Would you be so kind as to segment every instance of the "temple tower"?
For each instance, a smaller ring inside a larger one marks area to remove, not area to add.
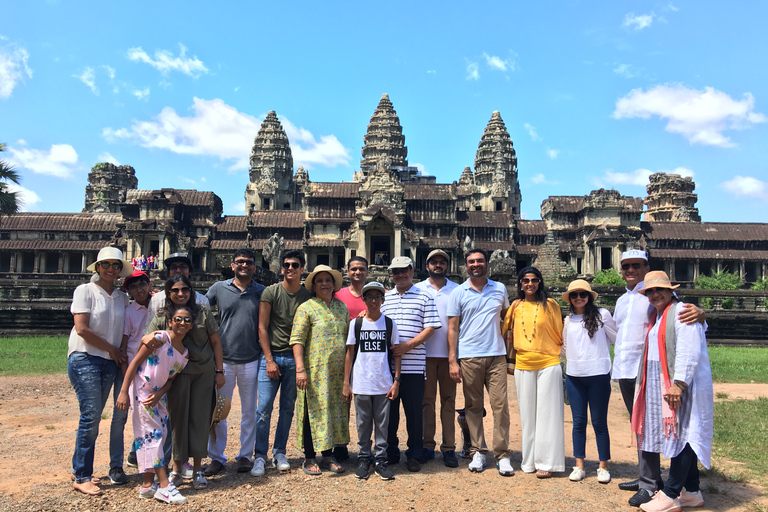
[[[697,199],[697,194],[693,193],[695,189],[695,183],[691,177],[683,177],[679,175],[660,172],[650,175],[650,182],[646,188],[648,194],[643,202],[647,207],[645,214],[645,221],[652,222],[702,222],[698,210],[695,206]]]
[[[474,206],[480,208],[484,211],[509,211],[514,218],[519,218],[520,212],[521,195],[518,181],[517,160],[512,140],[498,111],[494,111],[479,142],[474,165],[475,176],[474,183],[479,189],[482,196],[481,204]]]
[[[300,205],[295,205],[295,189],[293,181],[293,160],[289,140],[275,112],[270,110],[263,122],[255,138],[250,158],[250,181],[247,186],[245,194],[246,213],[256,210],[286,210],[296,208]]]
[[[121,204],[125,202],[127,190],[137,188],[138,181],[135,175],[135,169],[129,165],[117,166],[111,163],[98,163],[91,170],[88,176],[88,184],[85,191],[85,203],[83,212],[100,213],[119,213]]]

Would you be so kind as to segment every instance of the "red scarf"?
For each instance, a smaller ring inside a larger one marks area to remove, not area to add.
[[[667,318],[670,306],[675,302],[674,298],[662,313],[658,333],[658,347],[660,363],[662,370],[661,383],[662,389],[662,399],[663,433],[668,439],[671,434],[677,439],[677,417],[676,413],[663,398],[667,393],[672,384],[668,365],[666,345]],[[642,432],[645,416],[647,369],[648,348],[650,329],[647,335],[642,370],[642,378],[641,385],[636,391],[633,407],[631,426],[631,431],[638,435],[638,447],[642,442]],[[655,324],[657,314],[654,310],[652,326]]]

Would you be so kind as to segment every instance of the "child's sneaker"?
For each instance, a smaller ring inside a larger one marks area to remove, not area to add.
[[[376,462],[375,467],[375,473],[380,476],[381,480],[394,480],[395,477],[393,472],[389,469],[387,463],[382,461],[383,462]]]
[[[167,488],[158,488],[153,497],[166,503],[186,503],[187,499],[179,493],[175,486],[170,482]]]
[[[149,488],[145,488],[140,486],[139,491],[139,498],[153,498],[158,489],[158,485],[154,482]]]
[[[192,479],[194,475],[194,468],[192,464],[191,465],[188,461],[183,463],[181,474],[183,478],[183,479],[188,480]]]
[[[363,457],[358,459],[358,466],[355,475],[358,479],[367,479],[369,475],[369,471],[371,462],[368,457]]]

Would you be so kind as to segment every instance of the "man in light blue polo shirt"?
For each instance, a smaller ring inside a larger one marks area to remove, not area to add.
[[[508,294],[505,285],[486,278],[488,266],[487,258],[483,250],[473,249],[466,254],[465,265],[469,278],[451,294],[447,312],[449,324],[448,340],[449,348],[449,365],[451,378],[458,383],[462,382],[465,401],[465,415],[470,435],[472,460],[468,469],[473,472],[482,472],[486,466],[486,447],[483,424],[484,387],[487,387],[494,420],[493,448],[499,474],[503,476],[511,476],[515,473],[511,464],[509,446],[509,434],[510,420],[507,395],[506,346],[501,333],[500,322],[509,306]]]

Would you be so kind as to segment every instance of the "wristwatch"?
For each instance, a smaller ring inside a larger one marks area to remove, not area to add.
[[[400,382],[401,380],[401,378],[399,377],[394,377],[394,381],[396,382]]]
[[[222,370],[215,370],[215,374],[224,374],[224,371]]]

